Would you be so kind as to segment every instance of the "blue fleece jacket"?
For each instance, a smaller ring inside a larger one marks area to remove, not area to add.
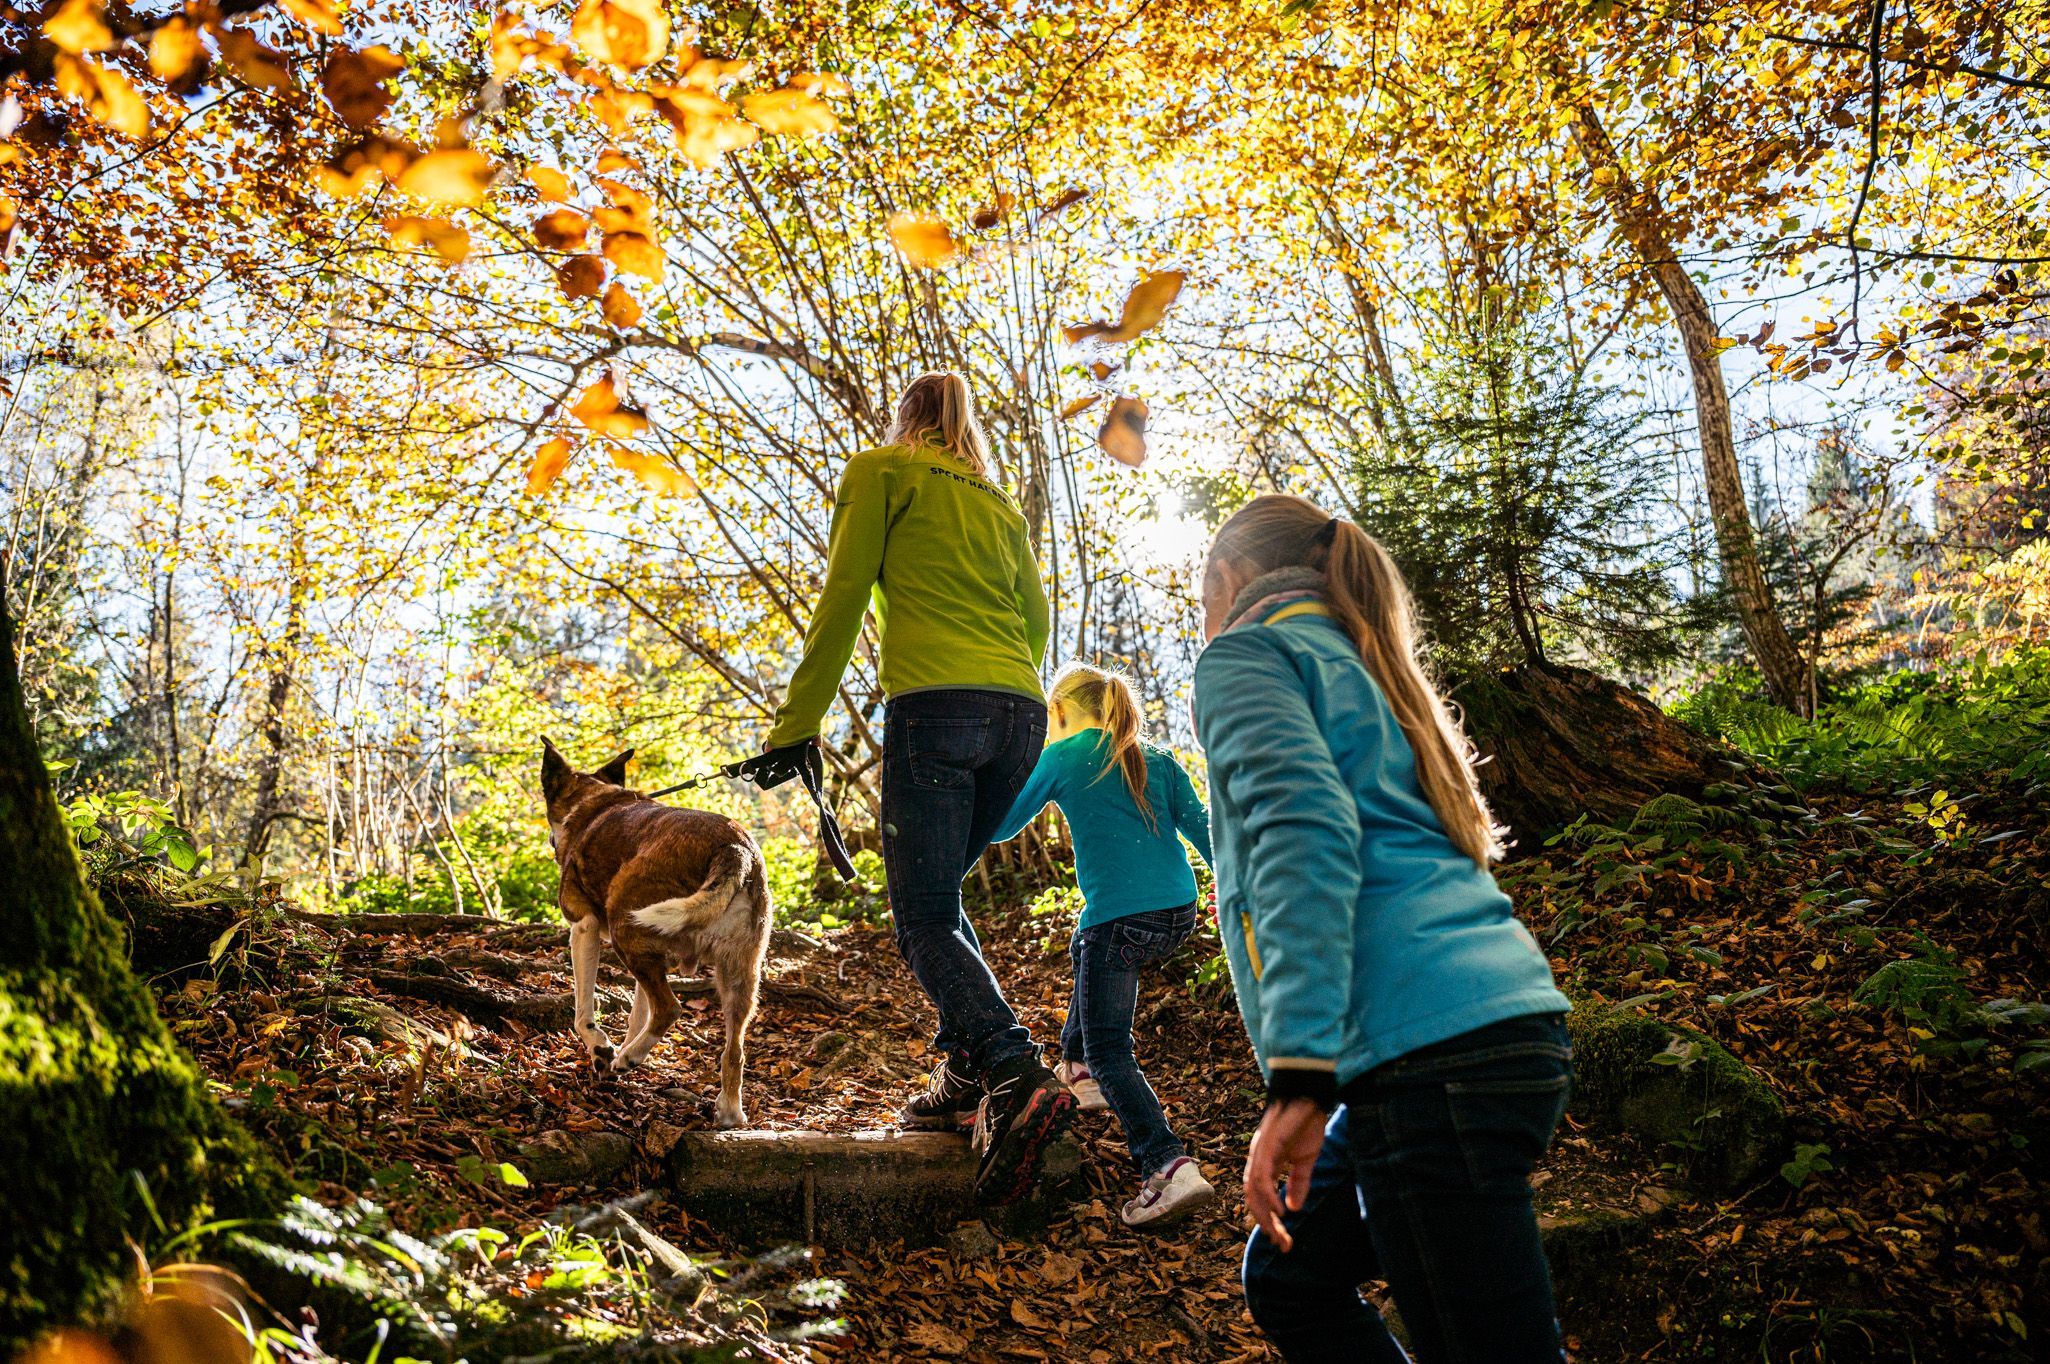
[[[1046,747],[995,838],[999,843],[1017,835],[1049,801],[1057,804],[1068,822],[1075,851],[1077,881],[1086,905],[1078,926],[1084,928],[1132,914],[1182,906],[1195,901],[1198,886],[1179,838],[1187,837],[1208,864],[1212,857],[1207,813],[1185,770],[1170,753],[1147,744],[1147,794],[1155,819],[1150,827],[1132,797],[1099,728],[1088,728]]]
[[[1391,708],[1327,606],[1315,599],[1253,609],[1245,620],[1214,638],[1197,663],[1194,705],[1198,736],[1209,758],[1220,929],[1239,1004],[1272,1095],[1307,1094],[1329,1104],[1339,1086],[1411,1051],[1507,1018],[1568,1010],[1543,954],[1490,874],[1455,847],[1418,785],[1413,752]]]

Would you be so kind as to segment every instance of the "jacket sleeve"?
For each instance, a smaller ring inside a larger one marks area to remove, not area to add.
[[[1044,748],[1041,753],[1030,776],[991,841],[1001,843],[1016,837],[1058,793],[1057,759],[1051,748]]]
[[[883,562],[887,530],[886,497],[879,466],[858,456],[848,462],[837,494],[829,536],[826,579],[805,637],[802,654],[767,741],[775,747],[816,736],[846,669]]]
[[[1176,830],[1190,841],[1205,863],[1215,873],[1208,813],[1187,772],[1179,762],[1171,759],[1170,788],[1171,812]]]
[[[1029,544],[1025,542],[1020,549],[1020,581],[1017,588],[1020,606],[1025,625],[1026,640],[1034,668],[1042,668],[1050,631],[1050,614],[1038,564]]]
[[[1244,914],[1250,922],[1250,952],[1261,964],[1254,984],[1258,1047],[1269,1068],[1269,1098],[1310,1097],[1329,1107],[1336,1102],[1336,1064],[1351,1006],[1356,911],[1361,878],[1357,805],[1316,722],[1306,688],[1285,648],[1264,627],[1243,627],[1215,639],[1200,659],[1196,676],[1198,724],[1209,758],[1213,800],[1237,812],[1242,863],[1236,878],[1243,902],[1219,910]]]

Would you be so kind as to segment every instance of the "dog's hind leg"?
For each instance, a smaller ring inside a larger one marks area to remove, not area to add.
[[[602,924],[596,915],[587,915],[570,926],[570,952],[574,980],[575,1034],[585,1046],[594,1066],[602,1069],[613,1060],[613,1052],[604,1034],[595,1024],[595,983],[599,958],[603,948]]]
[[[626,1031],[626,1045],[630,1045],[639,1035],[645,1027],[648,1014],[647,995],[645,990],[637,981]]]
[[[641,1027],[629,1040],[612,1062],[614,1072],[626,1071],[638,1065],[675,1023],[680,1013],[679,1001],[667,981],[667,954],[629,958],[626,964],[640,986],[636,996],[645,1003],[646,1012]]]
[[[715,967],[715,982],[724,1020],[724,1042],[721,1059],[721,1084],[715,1112],[715,1124],[722,1129],[744,1127],[748,1119],[741,1099],[745,1054],[745,1034],[757,1007],[759,980],[759,959],[742,963],[722,964]]]

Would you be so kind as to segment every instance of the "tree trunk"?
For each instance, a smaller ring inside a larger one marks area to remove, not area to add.
[[[1730,777],[1729,752],[1669,718],[1649,699],[1582,669],[1555,666],[1528,666],[1476,679],[1457,688],[1452,697],[1464,713],[1467,730],[1485,760],[1478,771],[1482,791],[1497,819],[1511,830],[1513,857],[1540,852],[1544,839],[1585,812],[1608,820],[1627,815],[1653,796],[1670,792],[1697,798],[1707,784]]]
[[[1716,532],[1721,565],[1747,644],[1775,701],[1796,713],[1809,714],[1808,668],[1784,624],[1762,568],[1736,453],[1728,397],[1720,365],[1717,328],[1705,297],[1677,257],[1656,191],[1636,184],[1626,172],[1593,107],[1582,104],[1576,111],[1575,138],[1585,161],[1598,178],[1605,172],[1612,177],[1603,189],[1623,233],[1654,278],[1673,315],[1688,360],[1696,404],[1704,483]]]
[[[288,736],[287,713],[295,671],[304,638],[304,608],[308,575],[303,517],[295,508],[291,523],[288,557],[288,591],[285,634],[275,647],[267,649],[271,664],[262,726],[263,750],[258,762],[256,789],[244,850],[244,862],[255,862],[267,847],[271,828],[281,812],[279,793]]]
[[[0,938],[0,1170],[11,1215],[0,1219],[0,1357],[11,1357],[37,1330],[113,1308],[134,1265],[127,1238],[147,1247],[161,1244],[138,1185],[173,1232],[207,1215],[217,1200],[232,1211],[258,1211],[271,1185],[270,1166],[213,1103],[190,1058],[175,1044],[126,958],[121,935],[81,876],[25,711],[4,588],[0,583],[0,890],[10,914]]]

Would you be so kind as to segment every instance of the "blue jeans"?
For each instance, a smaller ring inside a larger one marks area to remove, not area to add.
[[[935,1046],[969,1076],[980,1077],[1001,1063],[1035,1052],[1031,1038],[1003,997],[962,907],[961,881],[976,864],[1033,769],[1043,745],[1047,717],[1043,702],[1020,695],[973,688],[914,692],[890,700],[886,708],[882,771],[881,823],[887,885],[899,950],[940,1016]]]
[[[1165,959],[1192,934],[1196,919],[1196,904],[1125,916],[1078,930],[1070,945],[1075,980],[1061,1043],[1063,1059],[1084,1061],[1126,1134],[1129,1149],[1142,1174],[1152,1174],[1187,1152],[1167,1123],[1159,1101],[1136,1062],[1132,1033],[1140,968]]]
[[[1367,1278],[1387,1280],[1419,1364],[1560,1364],[1564,1360],[1547,1265],[1529,1195],[1528,1178],[1563,1112],[1571,1084],[1570,1049],[1560,1015],[1535,1015],[1503,1021],[1402,1056],[1349,1083],[1329,1124],[1303,1207],[1285,1218],[1295,1244],[1287,1254],[1257,1230],[1246,1247],[1242,1278],[1249,1311],[1291,1364],[1400,1364],[1408,1358],[1357,1288]]]

